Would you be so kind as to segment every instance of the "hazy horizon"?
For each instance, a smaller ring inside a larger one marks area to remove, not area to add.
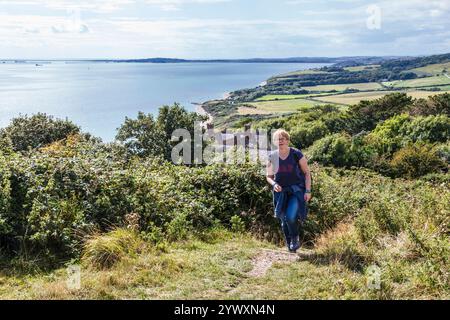
[[[135,60],[158,59],[174,59],[191,61],[228,60],[241,60],[264,59],[280,59],[315,58],[329,58],[333,59],[338,58],[366,57],[418,57],[425,56],[446,54],[450,53],[450,52],[438,52],[431,54],[418,54],[414,55],[410,54],[398,55],[362,55],[354,54],[356,55],[334,56],[287,56],[257,57],[250,57],[220,58],[211,57],[201,58],[189,58],[174,56],[176,57],[160,56],[139,57],[123,58],[104,58],[100,57],[96,58],[88,58],[84,57],[76,58],[18,58],[11,57],[5,58],[0,57],[0,61],[12,61],[16,60],[31,61],[84,61],[91,62],[100,61],[107,60],[105,61],[122,60]]]

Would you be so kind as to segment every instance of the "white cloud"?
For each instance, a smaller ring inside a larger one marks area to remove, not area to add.
[[[13,2],[9,1],[0,1],[0,5],[29,6],[37,6],[44,7],[55,10],[71,10],[76,9],[104,13],[110,13],[131,5],[137,4],[141,4],[153,6],[156,6],[164,10],[178,10],[181,6],[189,4],[209,4],[227,2],[233,1],[231,0],[18,0]]]
[[[147,4],[160,6],[163,8],[178,8],[179,6],[191,4],[210,4],[228,2],[233,1],[231,0],[143,0],[143,2]]]
[[[18,0],[13,2],[9,1],[0,1],[0,5],[20,6],[24,6],[28,7],[30,6],[43,7],[54,10],[71,10],[75,9],[82,10],[100,12],[104,12],[106,13],[118,10],[127,5],[133,4],[137,0],[78,0],[80,1],[72,0]]]
[[[0,1],[0,52],[18,56],[27,54],[33,46],[42,56],[55,57],[59,54],[63,57],[146,57],[150,56],[191,57],[217,57],[311,55],[375,54],[416,54],[424,50],[445,52],[449,42],[449,23],[446,19],[450,14],[450,0],[431,0],[427,1],[411,0],[380,0],[376,1],[352,0],[331,1],[319,0],[288,0],[284,2],[273,0],[273,7],[267,6],[268,0],[264,1],[265,8],[258,8],[259,0],[240,0],[252,5],[242,7],[242,11],[236,10],[238,2],[219,8],[224,11],[215,10],[213,4],[231,2],[232,0],[32,0]],[[382,14],[382,26],[380,30],[368,30],[366,24],[368,3],[380,6]],[[35,14],[22,14],[31,11]]]

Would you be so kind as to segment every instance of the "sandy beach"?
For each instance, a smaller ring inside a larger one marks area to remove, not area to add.
[[[213,123],[213,119],[212,115],[207,112],[206,111],[201,104],[197,104],[196,107],[196,113],[201,114],[199,115],[204,115],[208,117],[208,120],[204,122],[203,121],[203,125],[211,124]]]

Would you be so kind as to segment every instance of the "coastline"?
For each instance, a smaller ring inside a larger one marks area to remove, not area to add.
[[[209,100],[202,102],[191,102],[191,104],[197,106],[195,111],[197,114],[207,116],[208,119],[206,121],[202,122],[202,126],[207,129],[214,128],[214,122],[215,118],[211,113],[207,112],[204,106],[212,102],[218,102],[229,103],[226,101],[231,101],[231,105],[235,103],[231,98],[234,91],[238,91],[243,89],[236,89],[236,90],[223,93],[221,98]],[[261,82],[253,88],[262,88],[267,86],[270,79],[282,75],[280,74],[275,74]],[[226,140],[229,138],[224,138],[224,134],[222,132],[222,139]],[[310,68],[304,70],[310,70]],[[234,134],[231,135],[234,137]]]
[[[213,120],[214,120],[213,116],[209,113],[203,108],[203,104],[195,104],[196,106],[196,113],[202,115],[209,117],[207,118],[209,119],[204,122],[203,121],[203,125],[207,126],[205,125],[213,124]]]
[[[196,112],[201,115],[205,115],[209,118],[208,119],[204,124],[205,125],[209,124],[213,124],[214,118],[213,116],[204,109],[203,105],[214,100],[209,100],[202,103],[191,103],[196,106]],[[225,92],[220,100],[228,100],[231,96],[232,92]],[[265,80],[258,85],[258,87],[263,87],[267,85],[268,81],[269,80]]]
[[[196,106],[196,113],[202,115],[204,115],[208,117],[208,120],[202,123],[205,125],[213,124],[214,118],[212,115],[213,114],[208,113],[203,106],[205,104],[214,100],[210,100],[200,103],[191,103]],[[226,100],[230,98],[231,96],[231,92],[225,92],[220,100]]]

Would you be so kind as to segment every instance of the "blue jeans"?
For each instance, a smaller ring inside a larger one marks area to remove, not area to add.
[[[302,213],[306,211],[305,205],[305,201],[300,201],[293,193],[288,196],[285,214],[280,218],[281,226],[288,246],[292,238],[299,237],[299,218],[304,219],[307,217],[300,217],[298,213],[299,213],[299,208]],[[302,197],[304,195],[302,191]]]

